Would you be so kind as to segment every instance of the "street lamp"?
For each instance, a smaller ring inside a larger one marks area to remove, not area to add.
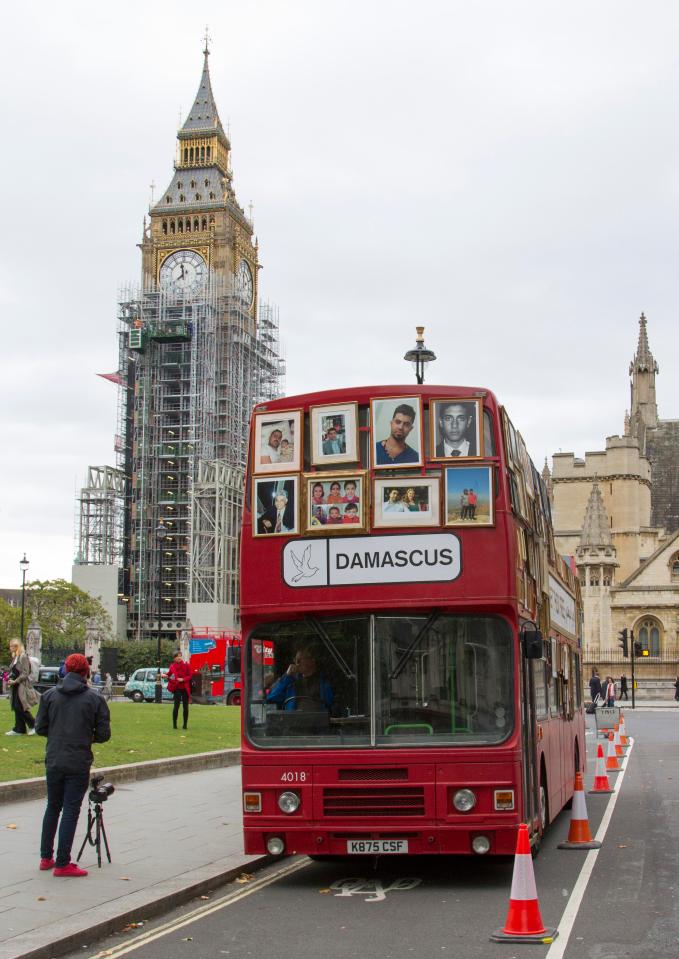
[[[26,575],[29,565],[25,552],[23,558],[20,562],[20,566],[22,574],[22,585],[21,608],[21,643],[24,644],[24,634],[25,612],[25,591]]]
[[[155,530],[157,544],[158,560],[158,566],[157,613],[158,617],[157,626],[157,668],[154,699],[156,703],[162,703],[161,651],[162,588],[162,567],[163,545],[167,535],[167,531],[161,520]]]
[[[412,363],[414,368],[418,385],[424,384],[424,373],[425,365],[437,359],[433,351],[426,349],[424,343],[424,327],[419,325],[416,329],[416,344],[415,349],[407,351],[404,357],[405,360]]]

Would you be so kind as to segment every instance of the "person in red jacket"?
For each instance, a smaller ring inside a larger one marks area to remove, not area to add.
[[[174,655],[173,661],[168,670],[168,691],[172,693],[174,701],[173,708],[173,728],[177,729],[177,722],[180,704],[183,706],[183,729],[187,729],[189,711],[190,693],[190,685],[192,673],[190,665],[182,659],[181,651],[177,651]]]

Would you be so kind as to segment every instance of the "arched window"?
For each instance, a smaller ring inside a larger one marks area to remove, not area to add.
[[[183,188],[183,183],[180,181],[178,181],[177,184],[177,188],[180,190],[184,189]]]
[[[203,146],[202,145],[200,149],[201,151],[201,161],[204,162],[205,158],[205,147]]]
[[[190,187],[191,189],[195,189],[196,187],[196,182],[195,180],[191,180],[190,183]]]
[[[183,230],[183,220],[180,218],[177,222],[177,232],[182,234]]]
[[[671,580],[673,582],[679,582],[679,553],[675,553],[671,558],[669,564]]]
[[[172,199],[170,195],[166,196],[166,204],[168,204],[168,205],[172,203]]]
[[[199,220],[200,219],[196,218],[194,220],[194,231],[197,232],[199,231]]]
[[[175,223],[174,219],[170,221],[170,232],[171,234],[175,234]]]
[[[200,193],[196,193],[195,195],[195,199],[196,201],[200,201],[202,198]]]
[[[204,231],[208,230],[207,229],[207,218],[203,217],[202,219],[201,228]]]
[[[186,223],[186,232],[191,232],[191,219],[189,218],[187,218]]]
[[[179,200],[180,202],[184,202],[185,200],[185,196],[182,194],[180,194]]]
[[[194,151],[193,147],[191,147],[189,152],[190,158],[190,162],[193,163],[194,157]]]
[[[637,626],[635,630],[635,635],[643,650],[648,650],[649,656],[659,656],[662,637],[662,625],[658,620],[652,617],[645,617]]]
[[[214,200],[215,199],[215,195],[214,192],[210,192],[209,194],[209,198],[210,200]]]
[[[209,179],[206,178],[204,181],[204,185],[206,188],[209,187],[210,183]]]
[[[211,148],[212,147],[208,146],[206,152],[206,157],[208,161],[210,160],[211,152]]]
[[[188,148],[184,148],[184,163],[187,163],[189,154]]]
[[[168,224],[167,220],[163,220],[162,223],[162,233],[167,236],[168,228]]]

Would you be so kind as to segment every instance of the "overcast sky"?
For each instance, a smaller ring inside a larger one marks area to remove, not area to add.
[[[116,299],[119,286],[140,279],[139,243],[153,181],[157,198],[171,180],[177,124],[192,104],[200,80],[205,23],[212,37],[211,78],[222,121],[230,126],[236,193],[245,210],[252,201],[262,263],[262,295],[279,305],[289,393],[345,385],[413,382],[402,354],[413,345],[415,324],[425,324],[427,345],[439,356],[427,374],[428,382],[487,386],[506,404],[538,467],[551,452],[602,449],[605,436],[620,432],[629,399],[628,365],[635,351],[641,309],[648,315],[650,345],[659,364],[658,399],[661,417],[679,416],[677,229],[679,221],[679,7],[675,2],[467,0],[381,0],[252,0],[248,2],[28,2],[5,8],[0,48],[2,247],[1,259],[3,452],[0,473],[0,587],[20,584],[19,559],[27,552],[31,578],[69,577],[74,551],[75,497],[90,464],[114,463],[116,388],[94,374],[116,370]]]

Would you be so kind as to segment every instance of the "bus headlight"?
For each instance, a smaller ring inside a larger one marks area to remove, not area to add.
[[[455,794],[453,798],[453,804],[456,809],[461,812],[467,812],[473,809],[476,804],[476,797],[474,792],[469,789],[460,789]]]
[[[278,805],[282,813],[291,814],[297,811],[300,806],[300,798],[298,794],[291,791],[287,791],[282,793],[281,793],[278,799]]]
[[[283,839],[279,837],[269,837],[266,843],[268,854],[279,856],[283,853],[285,848]]]
[[[479,835],[472,838],[472,847],[475,853],[482,855],[487,853],[490,849],[490,840],[485,836]]]

